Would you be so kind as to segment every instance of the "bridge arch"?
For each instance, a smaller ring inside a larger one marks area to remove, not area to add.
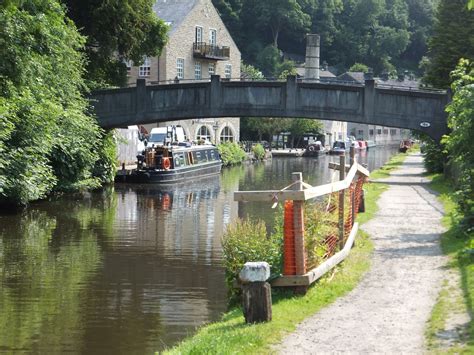
[[[445,107],[449,100],[448,94],[444,91],[430,91],[411,88],[377,87],[373,79],[366,80],[365,84],[330,82],[298,82],[295,77],[288,77],[286,82],[261,81],[257,82],[239,81],[221,81],[219,76],[212,76],[211,82],[197,82],[182,84],[154,85],[146,86],[145,81],[138,79],[137,87],[96,91],[90,96],[100,125],[104,128],[124,127],[129,125],[201,118],[242,117],[296,117],[351,122],[417,130],[426,133],[438,141],[447,131],[447,121]]]

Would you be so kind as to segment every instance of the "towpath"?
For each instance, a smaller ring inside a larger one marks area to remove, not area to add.
[[[347,295],[300,324],[295,332],[288,335],[279,347],[282,354],[327,353],[406,353],[415,354],[424,352],[424,333],[426,324],[445,276],[443,266],[446,261],[440,250],[439,239],[442,232],[441,219],[443,211],[434,194],[427,188],[428,180],[423,177],[423,158],[419,153],[407,157],[403,165],[388,178],[381,180],[389,185],[389,189],[382,194],[378,202],[379,210],[375,217],[361,228],[371,235],[375,246],[371,268],[357,287]]]

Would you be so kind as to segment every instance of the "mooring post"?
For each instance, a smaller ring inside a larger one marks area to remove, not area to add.
[[[295,257],[296,275],[304,275],[306,272],[305,258],[304,243],[304,201],[293,201],[293,205],[294,221],[293,225],[294,229],[295,247]],[[292,178],[295,183],[294,188],[295,190],[302,191],[303,190],[302,177],[302,172],[296,172],[292,174]]]
[[[269,321],[272,319],[272,310],[271,287],[267,281],[270,276],[270,267],[268,263],[264,262],[246,262],[239,274],[239,278],[242,283],[242,303],[244,316],[246,323],[257,323]]]
[[[341,251],[344,247],[344,217],[345,195],[345,190],[340,190],[339,193],[339,224],[338,222],[339,228],[339,243],[340,249]],[[341,181],[345,179],[345,165],[346,159],[345,155],[341,155],[343,156],[340,156],[339,169],[339,180]]]

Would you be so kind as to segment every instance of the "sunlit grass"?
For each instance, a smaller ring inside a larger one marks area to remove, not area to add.
[[[463,339],[459,342],[455,343],[449,348],[440,347],[440,343],[437,334],[445,328],[446,321],[450,314],[458,310],[465,307],[471,316],[474,314],[473,304],[474,290],[474,256],[471,254],[474,249],[474,234],[467,235],[460,229],[459,225],[463,216],[457,212],[451,182],[444,179],[443,175],[436,174],[427,177],[433,179],[429,187],[439,193],[438,199],[443,203],[445,214],[442,221],[447,230],[442,236],[441,241],[441,246],[444,253],[449,256],[449,260],[448,267],[460,271],[461,279],[462,297],[453,297],[452,293],[445,282],[444,284],[430,318],[427,329],[426,334],[427,343],[430,351],[440,353],[474,354],[474,325],[472,321],[467,332],[467,339]]]

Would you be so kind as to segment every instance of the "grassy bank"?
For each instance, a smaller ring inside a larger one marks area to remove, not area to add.
[[[427,344],[430,351],[438,353],[474,354],[474,326],[472,322],[451,335],[451,343],[447,343],[440,334],[445,334],[453,318],[467,311],[472,316],[474,312],[473,306],[474,298],[474,256],[472,252],[474,248],[474,231],[467,235],[461,231],[459,225],[463,216],[457,213],[452,184],[441,175],[432,175],[431,188],[439,193],[439,199],[443,204],[445,211],[445,215],[442,221],[447,230],[442,236],[441,243],[442,250],[449,258],[448,266],[450,273],[460,273],[460,282],[445,281],[442,288],[428,324],[426,335]]]
[[[368,235],[360,230],[359,235],[349,257],[341,264],[312,286],[305,296],[293,296],[289,293],[281,291],[273,292],[273,320],[269,323],[250,325],[245,324],[241,309],[236,308],[225,314],[221,321],[203,327],[192,337],[186,340],[164,353],[171,354],[189,354],[266,353],[270,352],[272,344],[278,343],[286,333],[293,331],[299,322],[331,303],[351,290],[357,285],[363,275],[370,268],[370,256],[373,246]],[[365,193],[366,212],[358,215],[358,222],[364,223],[374,217],[377,210],[376,202],[383,191],[387,189],[387,185],[379,183],[369,183],[364,187]],[[372,178],[386,177],[393,170],[401,164],[407,155],[401,154],[394,157],[382,168],[372,173]]]

